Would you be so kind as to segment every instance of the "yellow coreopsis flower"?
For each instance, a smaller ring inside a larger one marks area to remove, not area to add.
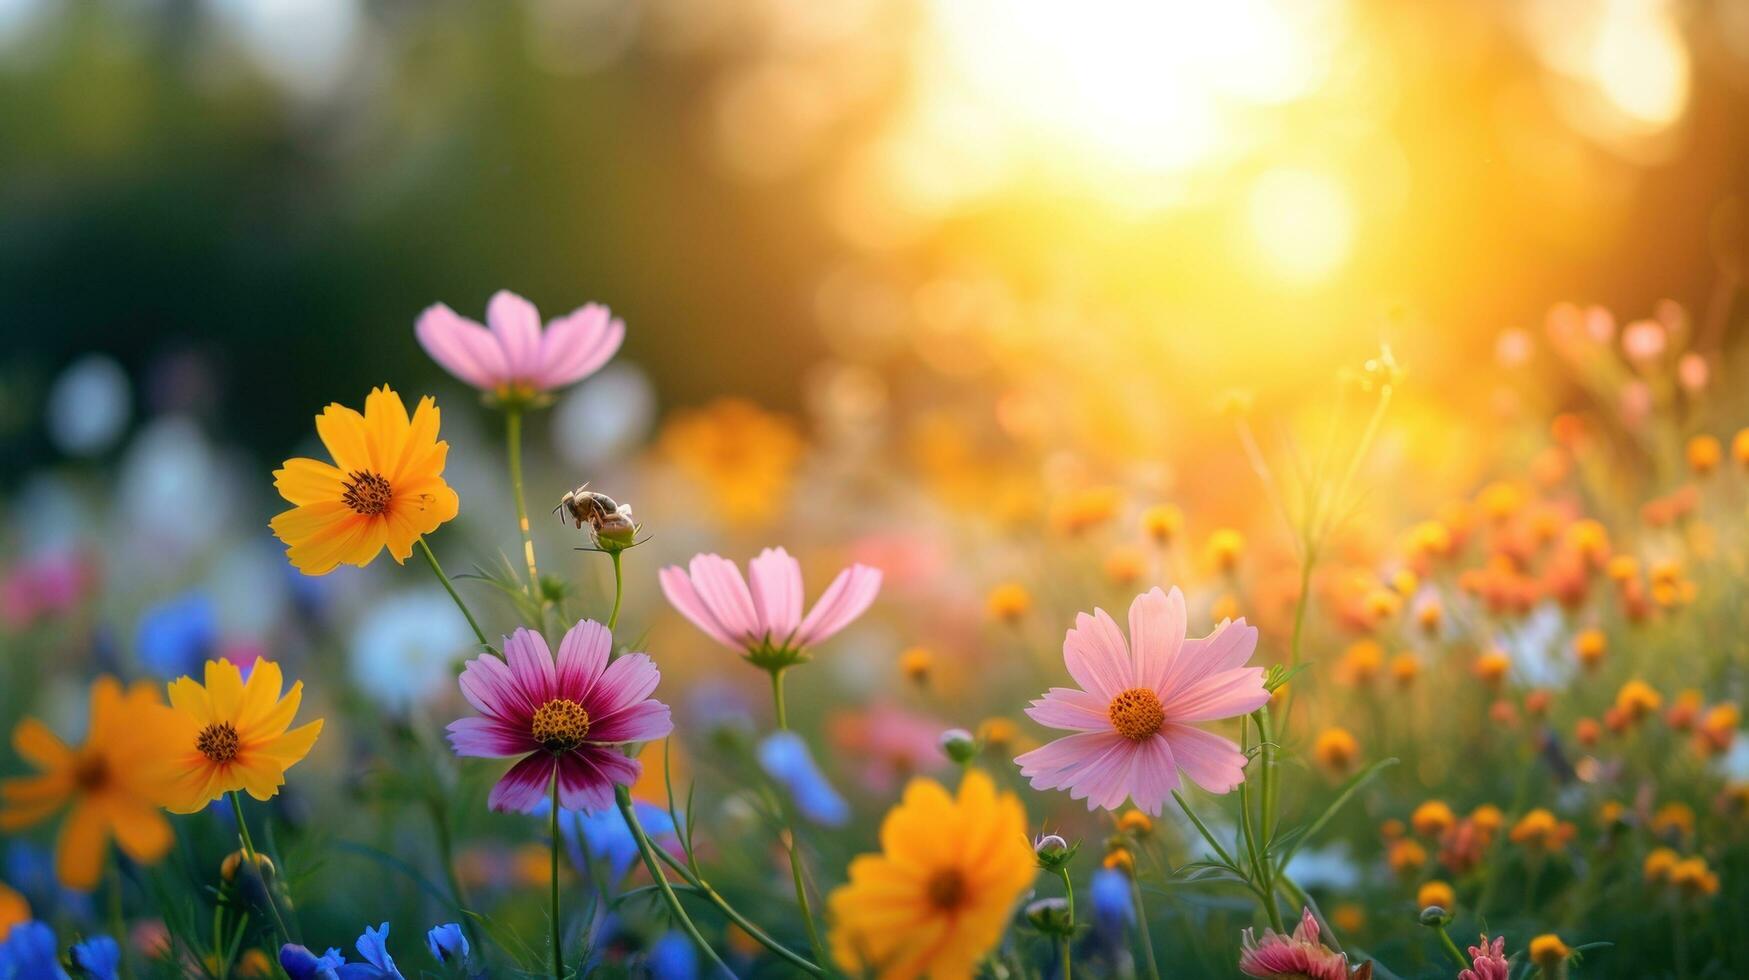
[[[0,883],[0,942],[4,942],[8,937],[13,927],[30,921],[31,913],[28,902],[19,893]]]
[[[332,464],[309,458],[290,458],[275,474],[275,487],[294,507],[275,516],[269,525],[286,547],[289,560],[305,575],[323,575],[341,564],[367,565],[386,545],[397,563],[409,557],[416,540],[457,516],[459,498],[442,478],[448,445],[438,438],[440,414],[432,397],[422,397],[410,419],[400,396],[385,385],[370,392],[363,413],[332,403],[316,419],[317,432],[333,460]]]
[[[173,776],[165,806],[175,813],[193,813],[227,793],[242,789],[261,802],[272,798],[283,784],[286,770],[305,758],[323,727],[321,718],[288,731],[301,701],[302,682],[297,682],[281,697],[283,678],[278,664],[257,659],[245,684],[236,664],[219,659],[206,663],[204,686],[187,675],[169,684],[170,701],[174,709],[168,753]]]
[[[19,755],[42,771],[40,775],[8,780],[0,786],[0,829],[10,832],[38,823],[65,807],[71,806],[56,843],[56,873],[63,885],[87,892],[97,885],[112,836],[134,861],[152,863],[165,855],[173,840],[170,825],[158,808],[167,789],[168,773],[161,762],[161,751],[173,718],[149,684],[138,683],[124,691],[117,679],[104,675],[91,687],[89,728],[84,746],[69,748],[39,720],[25,719],[13,732],[13,744]]]
[[[829,900],[832,952],[840,967],[854,976],[872,971],[883,980],[926,976],[939,980],[972,977],[979,959],[1000,940],[1015,904],[1036,875],[1036,860],[1026,836],[1026,818],[1019,800],[1009,792],[998,795],[989,776],[975,770],[967,772],[955,799],[938,783],[920,778],[910,782],[899,805],[887,814],[881,829],[882,853],[859,856],[849,866],[849,882],[834,891]]]

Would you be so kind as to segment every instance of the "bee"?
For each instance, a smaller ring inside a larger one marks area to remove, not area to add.
[[[587,489],[589,484],[584,484],[564,494],[553,513],[565,512],[578,530],[582,530],[587,523],[596,533],[629,519],[629,507],[624,508],[607,495]]]

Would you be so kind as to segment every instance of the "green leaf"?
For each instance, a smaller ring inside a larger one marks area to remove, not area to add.
[[[1360,788],[1385,768],[1397,764],[1399,760],[1392,757],[1376,761],[1351,778],[1320,816],[1309,825],[1283,852],[1278,866],[1285,868],[1300,846],[1317,835]],[[1290,831],[1282,836],[1287,837],[1294,832]]]

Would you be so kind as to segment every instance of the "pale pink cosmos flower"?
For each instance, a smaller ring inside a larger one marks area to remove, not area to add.
[[[1257,939],[1250,928],[1243,930],[1242,949],[1239,968],[1247,976],[1277,980],[1304,978],[1308,980],[1351,980],[1346,954],[1336,952],[1321,944],[1319,926],[1309,909],[1303,909],[1302,919],[1290,937],[1266,928],[1261,940]],[[1370,961],[1353,974],[1353,978],[1371,977]]]
[[[459,315],[442,302],[425,309],[416,323],[416,337],[428,354],[450,373],[480,391],[500,397],[530,397],[575,383],[598,370],[617,352],[624,338],[625,325],[600,304],[588,304],[547,324],[543,333],[540,316],[532,302],[502,289],[490,298],[486,318],[490,329]]]
[[[659,572],[660,585],[671,604],[696,626],[719,643],[742,652],[755,665],[771,669],[804,660],[806,649],[836,634],[864,612],[879,592],[883,573],[860,563],[840,571],[804,617],[802,576],[799,563],[781,547],[765,549],[748,564],[748,579],[733,562],[714,554],[694,555],[687,569],[669,565]]]
[[[1639,320],[1631,323],[1624,328],[1621,335],[1621,341],[1624,352],[1630,360],[1643,364],[1656,360],[1663,354],[1667,346],[1667,336],[1665,327],[1656,320]]]
[[[1036,790],[1067,788],[1075,799],[1087,799],[1089,808],[1118,809],[1127,797],[1146,813],[1157,815],[1171,792],[1179,787],[1179,769],[1208,792],[1225,793],[1242,783],[1246,758],[1235,743],[1194,725],[1251,713],[1269,700],[1260,667],[1244,667],[1256,647],[1257,631],[1243,620],[1223,622],[1205,638],[1186,638],[1186,602],[1177,587],[1169,595],[1156,588],[1132,601],[1129,613],[1130,643],[1104,610],[1080,614],[1064,641],[1064,664],[1081,689],[1055,687],[1026,710],[1031,719],[1049,727],[1077,731],[1015,759]]]
[[[1505,937],[1495,937],[1491,943],[1485,933],[1480,938],[1481,946],[1469,946],[1468,952],[1473,962],[1472,968],[1461,970],[1457,980],[1507,980],[1510,970],[1510,963],[1504,952]]]

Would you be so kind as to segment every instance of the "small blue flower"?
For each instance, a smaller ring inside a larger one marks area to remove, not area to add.
[[[59,963],[55,936],[52,929],[44,923],[33,921],[14,926],[4,943],[0,943],[0,980],[69,980],[69,976]]]
[[[668,931],[653,944],[648,953],[648,966],[653,980],[695,980],[698,975],[698,961],[697,952],[691,941],[684,933],[677,931]]]
[[[572,864],[581,871],[588,870],[582,847],[587,846],[589,861],[605,863],[610,883],[617,884],[640,858],[635,838],[618,809],[607,809],[595,813],[561,810],[559,825]],[[633,810],[654,847],[662,847],[676,832],[673,819],[665,809],[637,800]],[[550,802],[542,800],[533,812],[534,817],[544,818],[550,808]]]
[[[812,822],[826,826],[841,826],[849,820],[850,812],[848,804],[828,782],[815,763],[804,740],[793,732],[779,731],[765,738],[758,747],[759,762],[768,774],[788,790],[801,814]]]
[[[347,963],[340,950],[332,947],[319,957],[305,947],[288,943],[280,950],[280,963],[292,980],[405,980],[385,947],[390,924],[385,922],[377,927],[367,927],[356,943],[357,950],[366,963]]]
[[[402,976],[386,948],[386,941],[389,930],[389,922],[384,922],[376,928],[367,927],[357,941],[356,946],[358,952],[378,972],[374,974],[358,974],[362,976],[385,977],[403,980]]]
[[[154,675],[166,679],[189,675],[198,676],[201,666],[215,651],[218,639],[217,617],[213,604],[203,593],[191,592],[148,609],[142,616],[137,627],[136,645],[140,663]]]
[[[330,948],[322,956],[317,956],[304,946],[289,943],[282,946],[279,956],[280,964],[292,980],[339,980],[339,971],[345,964],[344,957],[338,949]]]
[[[1103,869],[1095,873],[1090,889],[1096,925],[1103,932],[1111,933],[1121,931],[1134,917],[1129,881],[1125,873],[1115,869]]]
[[[445,923],[434,927],[427,933],[427,944],[432,956],[440,963],[447,963],[453,961],[465,961],[469,954],[469,943],[458,923]]]
[[[121,950],[116,940],[107,936],[97,936],[73,946],[70,951],[73,966],[85,974],[98,980],[116,980],[121,960]]]

